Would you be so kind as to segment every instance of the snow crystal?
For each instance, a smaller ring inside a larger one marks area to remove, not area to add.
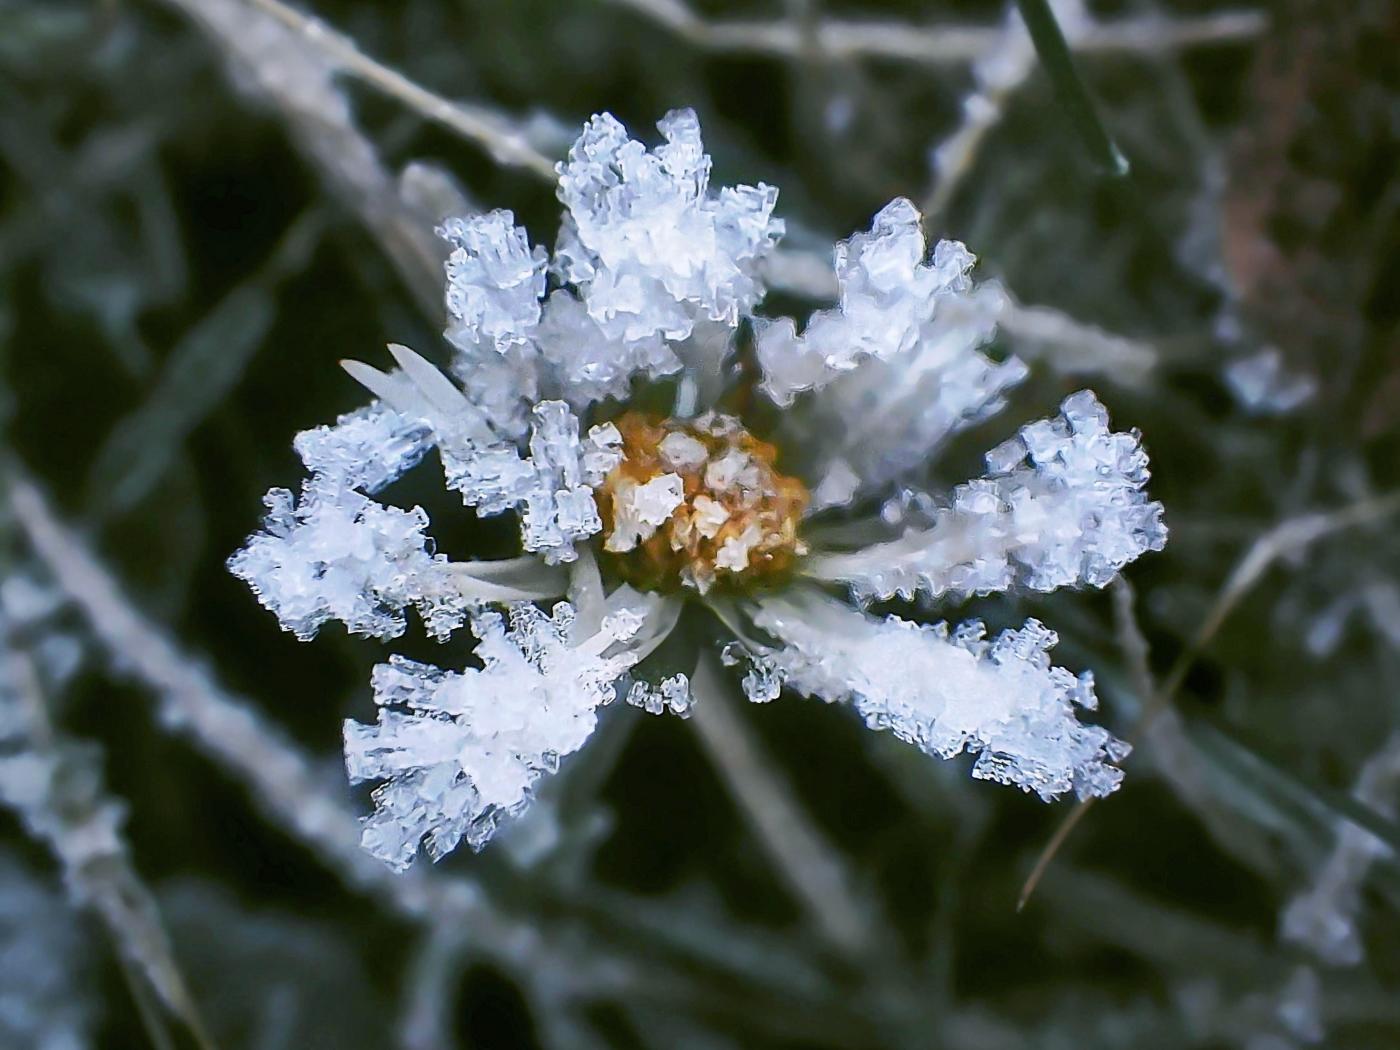
[[[887,730],[935,757],[949,758],[965,751],[976,754],[973,776],[1016,786],[1049,800],[1072,789],[1080,799],[1112,793],[1123,775],[1113,764],[1126,757],[1129,747],[1100,727],[1079,723],[1073,708],[1094,706],[1092,679],[1051,665],[1048,653],[1057,637],[1034,620],[987,641],[980,623],[965,624],[950,633],[946,625],[922,626],[894,617],[876,619],[820,596],[760,599],[754,622],[782,644],[766,655],[789,688],[832,702],[850,702],[871,728]]]
[[[838,244],[835,253],[839,298],[837,307],[814,312],[800,336],[790,318],[755,320],[756,351],[764,373],[763,388],[776,403],[787,406],[798,392],[818,388],[870,358],[887,360],[912,350],[923,338],[923,328],[935,319],[943,301],[964,296],[973,288],[968,273],[976,259],[959,243],[945,240],[936,245],[930,261],[925,262],[925,243],[919,212],[909,200],[897,197],[875,216],[870,230]]]
[[[574,607],[562,601],[548,614],[529,604],[512,605],[508,621],[497,613],[483,612],[471,618],[483,667],[455,673],[395,656],[374,670],[373,685],[379,712],[377,724],[344,723],[346,763],[351,782],[383,780],[374,792],[375,812],[364,822],[363,846],[397,870],[407,869],[424,840],[429,855],[437,861],[464,839],[477,850],[489,840],[500,822],[527,807],[539,776],[557,771],[561,758],[581,748],[595,728],[598,708],[615,698],[614,682],[632,665],[632,655],[605,655],[637,627],[612,619],[608,629],[586,639],[576,639]]]
[[[989,475],[955,488],[950,505],[933,510],[929,527],[909,530],[902,538],[854,553],[815,557],[809,570],[814,576],[847,582],[861,599],[876,598],[982,594],[1006,589],[1016,582],[1042,592],[1080,583],[1102,588],[1125,566],[1146,551],[1161,549],[1167,537],[1160,504],[1146,500],[1147,458],[1136,432],[1111,433],[1107,413],[1091,392],[1083,391],[1066,398],[1059,418],[1028,424],[1017,437],[988,453]]]

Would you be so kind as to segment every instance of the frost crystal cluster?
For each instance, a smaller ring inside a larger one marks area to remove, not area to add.
[[[1102,796],[1116,789],[1126,745],[1077,715],[1094,707],[1092,679],[1051,665],[1055,634],[1034,620],[989,639],[977,620],[953,628],[868,612],[869,600],[957,600],[1001,590],[1106,585],[1128,562],[1166,542],[1160,506],[1146,499],[1147,460],[1136,433],[1113,432],[1103,406],[1086,390],[987,455],[987,473],[942,495],[921,489],[929,461],[953,434],[996,413],[1027,367],[991,349],[1003,294],[970,278],[975,258],[954,241],[927,246],[916,208],[897,199],[835,251],[839,299],[800,322],[764,312],[763,265],[783,232],[772,187],[713,188],[695,114],[681,110],[659,123],[663,143],[649,150],[608,114],[592,118],[558,170],[564,214],[553,252],[534,244],[506,211],[446,222],[449,376],[406,347],[390,346],[394,369],[345,363],[377,400],[295,440],[308,474],[299,494],[274,488],[265,525],[229,563],[289,631],[307,639],[329,620],[382,640],[404,632],[411,608],[439,641],[468,624],[476,640],[474,665],[452,671],[394,656],[372,674],[377,721],[344,727],[350,778],[377,783],[363,844],[395,868],[407,867],[421,847],[436,859],[463,841],[478,849],[529,803],[540,779],[588,741],[604,707],[619,700],[653,713],[689,713],[691,660],[668,667],[716,621],[734,633],[722,652],[755,702],[794,692],[848,705],[867,723],[938,757],[974,754],[973,774],[1040,795]],[[426,513],[376,498],[430,451],[471,514],[515,516],[521,555],[501,560],[452,560],[432,544]]]

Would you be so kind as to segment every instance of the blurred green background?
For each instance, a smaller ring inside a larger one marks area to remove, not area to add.
[[[643,139],[667,108],[697,109],[720,183],[776,183],[790,247],[821,257],[896,194],[929,204],[930,232],[964,240],[1019,304],[999,339],[1033,365],[1007,412],[967,433],[931,476],[951,485],[977,472],[977,453],[1091,384],[1122,425],[1142,428],[1172,540],[1129,570],[1130,587],[931,609],[931,617],[1042,618],[1061,633],[1060,661],[1098,673],[1105,724],[1139,741],[1122,792],[1088,812],[1019,914],[1021,885],[1072,805],[1047,806],[864,730],[851,712],[793,698],[740,712],[775,784],[790,792],[869,918],[869,942],[856,952],[828,945],[686,724],[618,708],[500,849],[445,859],[428,881],[470,895],[470,908],[410,914],[251,798],[246,777],[162,712],[148,676],[69,595],[51,621],[81,649],[81,665],[44,695],[51,727],[125,806],[130,866],[154,901],[199,1019],[164,1006],[95,920],[61,901],[60,869],[15,817],[0,818],[0,1021],[24,997],[77,1041],[45,1043],[16,1025],[13,1046],[426,1047],[1400,1047],[1400,840],[1400,547],[1387,498],[1400,484],[1400,8],[1393,3],[1225,5],[1196,0],[1058,5],[1079,71],[1133,171],[1120,179],[1098,169],[1005,6],[993,2],[414,0],[385,4],[316,0],[313,12],[383,65],[553,158],[592,112],[610,110]],[[493,155],[312,35],[245,0],[0,2],[0,433],[6,476],[36,487],[161,637],[308,756],[324,793],[365,812],[337,769],[341,719],[369,714],[368,671],[390,648],[330,629],[299,645],[222,566],[258,522],[262,492],[300,477],[290,438],[362,402],[339,358],[376,360],[387,340],[443,355],[437,219],[474,208],[511,207],[537,242],[552,242],[558,210],[548,179]],[[420,476],[400,496],[427,507],[446,549],[509,541],[508,525],[476,522]],[[1289,903],[1317,889],[1358,934],[1352,951],[1281,934]],[[52,585],[53,567],[5,511],[0,573]],[[1264,361],[1280,373],[1261,393],[1246,378]],[[37,936],[51,975],[16,947]],[[1134,734],[1153,692],[1160,716]],[[394,651],[432,652],[414,635]]]

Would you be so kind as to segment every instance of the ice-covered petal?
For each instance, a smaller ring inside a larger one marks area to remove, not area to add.
[[[867,362],[900,359],[899,374],[885,376],[902,383],[951,357],[974,353],[990,336],[987,295],[975,302],[976,310],[966,308],[974,289],[968,274],[976,259],[959,242],[940,241],[928,259],[919,213],[910,201],[897,197],[876,215],[869,230],[836,245],[835,256],[839,301],[835,307],[814,312],[799,335],[791,319],[755,320],[755,348],[763,374],[762,390],[779,405],[789,405],[799,392],[820,388]],[[937,343],[933,357],[918,351],[930,340]],[[939,318],[945,312],[956,312],[955,318]]]
[[[319,485],[343,486],[372,494],[387,486],[420,461],[430,446],[430,431],[424,423],[400,414],[382,402],[377,402],[339,417],[334,426],[323,426],[298,433],[294,440],[294,448]]]
[[[1112,433],[1107,412],[1090,391],[1081,391],[1064,400],[1059,418],[1029,424],[1017,436],[988,454],[989,475],[957,487],[946,505],[934,507],[925,526],[909,529],[901,538],[854,552],[814,556],[805,568],[814,577],[848,583],[860,599],[986,594],[1020,584],[1042,592],[1077,584],[1105,587],[1124,566],[1149,550],[1161,549],[1167,537],[1160,503],[1149,501],[1145,489],[1149,475],[1147,457],[1136,432]]]
[[[620,436],[614,426],[602,424],[580,438],[578,419],[563,401],[543,401],[534,407],[528,456],[509,444],[465,449],[458,453],[444,452],[442,458],[448,485],[462,494],[464,502],[486,515],[515,510],[521,514],[523,548],[540,554],[551,563],[572,561],[576,556],[574,544],[598,532],[602,526],[592,489],[618,461]]]
[[[607,398],[626,399],[635,375],[655,378],[674,373],[682,367],[674,349],[657,333],[650,330],[633,340],[607,334],[580,299],[562,288],[552,293],[547,300],[537,335],[538,352],[548,371],[553,393],[578,408]]]
[[[609,616],[595,634],[580,638],[572,605],[560,601],[549,614],[529,604],[512,605],[508,619],[492,612],[480,612],[471,619],[483,667],[455,673],[395,656],[375,669],[373,683],[379,719],[373,725],[345,722],[345,757],[351,781],[383,781],[374,791],[375,812],[364,822],[363,845],[397,870],[408,868],[422,843],[435,861],[465,839],[474,849],[484,846],[500,822],[527,807],[539,776],[557,771],[561,758],[581,748],[596,727],[597,709],[615,698],[615,684],[636,660],[629,643],[642,627],[642,617]]]
[[[1113,764],[1127,755],[1128,747],[1103,728],[1079,722],[1074,707],[1093,707],[1092,679],[1052,666],[1048,653],[1057,637],[1035,620],[988,640],[980,623],[968,623],[950,632],[946,625],[923,626],[894,617],[870,617],[823,596],[799,592],[790,596],[762,598],[757,604],[753,622],[778,641],[778,647],[759,656],[767,691],[777,678],[801,694],[853,705],[871,728],[887,730],[935,757],[950,758],[965,751],[976,755],[973,776],[1018,786],[1047,800],[1072,790],[1081,798],[1111,794],[1123,774]]]
[[[362,362],[351,360],[341,362],[349,374],[404,418],[426,426],[431,432],[433,443],[448,454],[458,450],[499,443],[503,440],[486,408],[472,400],[450,379],[421,356],[405,346],[391,343],[388,348],[399,369],[386,373]]]
[[[401,634],[406,626],[404,609],[416,605],[430,632],[442,638],[460,625],[470,606],[443,556],[431,554],[424,531],[429,521],[420,507],[407,511],[383,505],[349,487],[330,488],[323,478],[312,477],[298,499],[286,489],[271,489],[265,500],[268,510],[263,529],[229,559],[228,569],[248,584],[262,604],[277,616],[283,627],[303,640],[311,639],[328,620],[341,620],[352,633],[387,638]]]
[[[466,353],[489,348],[503,353],[527,339],[529,331],[538,323],[544,294],[547,254],[542,246],[531,247],[526,230],[514,225],[514,216],[509,210],[496,210],[476,217],[448,219],[436,232],[454,246],[446,265],[447,278],[446,303],[454,323],[447,332],[448,338]]]
[[[806,449],[819,486],[830,479],[837,492],[847,488],[846,499],[823,501],[822,506],[843,503],[926,466],[947,439],[959,431],[998,412],[1004,405],[1007,391],[1027,377],[1027,367],[1014,357],[999,362],[981,351],[993,335],[1005,296],[995,284],[983,284],[969,291],[942,299],[932,320],[922,326],[917,344],[894,359],[870,358],[815,392],[792,422],[793,439]],[[855,485],[837,484],[847,469],[858,477]]]
[[[665,141],[652,152],[628,136],[625,128],[609,114],[593,116],[559,167],[559,197],[569,212],[555,252],[555,272],[578,289],[588,311],[609,337],[631,342],[658,334],[673,341],[687,338],[700,318],[736,324],[763,294],[755,269],[782,233],[782,222],[771,218],[778,191],[762,184],[710,192],[710,159],[703,149],[698,120],[690,109],[671,112],[657,125]]]

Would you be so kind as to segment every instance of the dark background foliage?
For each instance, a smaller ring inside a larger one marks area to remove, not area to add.
[[[1039,70],[1027,77],[930,227],[967,242],[1020,303],[1048,308],[1053,334],[1003,333],[1006,348],[1032,356],[1033,374],[1008,409],[931,468],[940,482],[964,479],[980,451],[1090,383],[1122,424],[1143,429],[1173,541],[1129,571],[1132,589],[976,604],[991,622],[1036,614],[1061,631],[1060,659],[1098,672],[1106,724],[1131,735],[1153,690],[1173,694],[1139,740],[1122,792],[1089,812],[1019,914],[1020,886],[1071,808],[968,780],[965,762],[937,763],[862,728],[848,711],[791,698],[740,713],[775,782],[791,790],[870,918],[870,942],[858,952],[833,950],[686,724],[618,709],[547,793],[545,805],[497,849],[441,863],[550,958],[466,924],[411,920],[251,801],[245,779],[160,716],[151,691],[72,606],[58,615],[85,645],[82,669],[47,701],[61,732],[100,746],[107,792],[125,802],[132,865],[153,894],[211,1043],[223,1047],[620,1046],[1286,1047],[1400,1046],[1400,870],[1384,848],[1361,885],[1362,962],[1338,966],[1279,936],[1280,916],[1358,820],[1394,843],[1400,631],[1394,520],[1372,511],[1399,484],[1400,14],[1392,3],[1269,5],[1267,27],[1190,47],[1165,47],[1167,25],[1220,13],[1216,4],[1091,3],[1099,20],[1167,19],[1144,47],[1079,53],[1077,63],[1133,173],[1118,180],[1096,169]],[[108,567],[134,605],[325,769],[324,790],[365,810],[335,771],[342,718],[369,714],[368,670],[388,649],[329,628],[307,646],[284,633],[222,565],[256,523],[264,490],[299,477],[290,437],[360,403],[340,357],[374,358],[387,340],[442,353],[433,221],[452,209],[508,207],[546,244],[558,219],[551,186],[358,79],[342,77],[344,112],[312,46],[240,0],[0,2],[0,405],[7,469],[25,472]],[[894,195],[927,196],[930,149],[954,130],[975,79],[967,61],[938,64],[825,53],[761,54],[673,30],[638,5],[587,0],[317,0],[315,13],[411,81],[528,124],[537,150],[556,157],[588,114],[609,109],[641,136],[671,106],[697,108],[720,182],[775,182],[794,247],[823,253]],[[180,1016],[148,1018],[100,924],[86,921],[77,995],[92,1005],[91,1045],[121,1047],[198,1038]],[[997,3],[695,3],[703,17],[1001,26]],[[1223,368],[1271,346],[1318,391],[1296,412],[1253,414],[1230,394]],[[497,523],[473,523],[421,477],[394,496],[427,507],[447,551],[509,541]],[[6,815],[3,852],[52,888],[59,869]],[[20,530],[6,526],[4,572],[46,575]],[[1359,770],[1388,747],[1387,790],[1352,801]],[[1231,575],[1252,550],[1267,561],[1237,589]]]

